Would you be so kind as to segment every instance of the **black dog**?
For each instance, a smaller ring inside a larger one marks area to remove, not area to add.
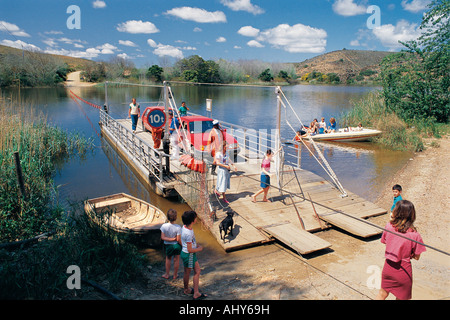
[[[227,213],[227,218],[226,216],[220,224],[219,227],[220,236],[223,241],[225,241],[225,239],[224,239],[227,234],[229,228],[230,234],[232,237],[233,235],[232,231],[234,223],[233,218],[234,212],[230,211],[228,212]],[[222,232],[224,232],[224,236],[222,238]]]

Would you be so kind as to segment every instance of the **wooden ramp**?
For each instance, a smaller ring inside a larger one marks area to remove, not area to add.
[[[264,227],[263,230],[286,245],[290,247],[294,250],[303,255],[331,247],[330,243],[308,232],[297,227],[290,223],[273,226]]]
[[[374,227],[361,221],[337,212],[334,212],[327,215],[320,215],[321,219],[333,225],[359,237],[366,238],[380,234],[382,231],[381,229]]]

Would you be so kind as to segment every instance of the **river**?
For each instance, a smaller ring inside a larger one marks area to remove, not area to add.
[[[98,110],[86,104],[74,101],[66,88],[34,88],[20,90],[20,98],[18,89],[1,90],[3,97],[21,101],[46,115],[49,123],[68,131],[81,134],[87,137],[93,137],[95,146],[94,150],[83,159],[77,158],[68,161],[55,176],[55,182],[60,192],[63,206],[68,199],[73,202],[120,192],[125,192],[154,204],[164,211],[174,207],[180,214],[188,209],[187,205],[176,201],[162,198],[145,188],[106,142],[100,136],[99,119]],[[191,112],[206,115],[206,98],[213,99],[213,118],[258,130],[262,129],[269,130],[275,128],[277,114],[275,89],[271,87],[201,86],[191,86],[175,85],[172,89],[178,106],[185,100]],[[403,166],[410,157],[410,153],[388,150],[372,143],[365,142],[348,144],[320,144],[320,147],[344,188],[374,202],[382,191],[390,177]],[[351,101],[357,101],[372,91],[380,89],[375,87],[298,85],[283,88],[284,93],[300,118],[306,124],[315,118],[323,117],[327,120],[331,117],[336,117],[339,123],[339,116],[351,107]],[[128,111],[128,105],[134,96],[141,105],[141,112],[150,103],[161,99],[161,88],[137,87],[108,87],[108,99],[111,116],[118,118],[126,118]],[[79,87],[70,89],[79,96],[88,101],[102,106],[105,101],[105,89],[101,87]],[[305,150],[302,157],[302,167],[326,178],[325,172]],[[210,234],[199,229],[199,241],[206,241],[214,250],[219,248]],[[286,122],[282,122],[281,131],[282,137],[288,139],[293,138],[293,132]],[[296,129],[299,125],[292,117],[288,119]]]

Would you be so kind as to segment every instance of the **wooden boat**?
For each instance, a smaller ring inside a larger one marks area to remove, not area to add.
[[[378,130],[372,129],[365,129],[365,128],[359,131],[344,131],[344,129],[340,129],[339,131],[334,133],[317,134],[310,137],[315,141],[321,141],[344,142],[366,141],[381,134],[382,132]]]
[[[160,226],[167,221],[166,215],[158,208],[144,201],[123,193],[122,193],[86,200],[84,204],[84,208],[87,215],[93,222],[102,227],[127,236],[127,239],[139,242],[149,246],[159,246],[161,242]]]

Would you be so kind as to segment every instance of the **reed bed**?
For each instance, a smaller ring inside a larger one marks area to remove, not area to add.
[[[55,203],[56,196],[52,178],[59,164],[76,154],[84,154],[89,150],[90,142],[84,138],[70,134],[60,129],[48,126],[46,117],[41,114],[37,114],[32,107],[2,100],[0,111],[0,236],[0,242],[19,240],[35,236],[40,233],[45,232],[53,228],[61,211]],[[25,191],[25,196],[21,195],[18,185],[14,156],[15,151],[19,153],[20,164],[22,168]]]
[[[424,145],[421,137],[424,133],[429,134],[429,130],[433,128],[433,124],[417,126],[419,125],[409,124],[402,120],[394,113],[388,110],[385,105],[384,100],[379,92],[372,92],[360,101],[352,102],[353,108],[340,117],[340,127],[356,127],[360,122],[364,127],[377,129],[383,132],[380,136],[374,139],[374,141],[384,146],[394,150],[406,150],[418,152],[424,150]]]
[[[67,286],[67,268],[72,265],[80,266],[82,278],[96,281],[110,289],[119,288],[121,284],[138,275],[147,261],[138,251],[136,247],[119,238],[107,229],[92,227],[83,212],[82,201],[75,202],[65,209],[58,204],[56,188],[53,181],[53,174],[72,156],[85,156],[88,151],[93,149],[93,142],[75,134],[70,134],[60,129],[49,126],[44,115],[36,113],[32,107],[15,103],[0,98],[0,244],[31,238],[49,231],[55,231],[50,238],[26,248],[20,248],[15,251],[0,250],[0,299],[77,299],[84,295],[93,296],[84,284],[81,290],[70,290]],[[21,196],[18,185],[13,152],[18,152],[23,173],[26,196]]]

